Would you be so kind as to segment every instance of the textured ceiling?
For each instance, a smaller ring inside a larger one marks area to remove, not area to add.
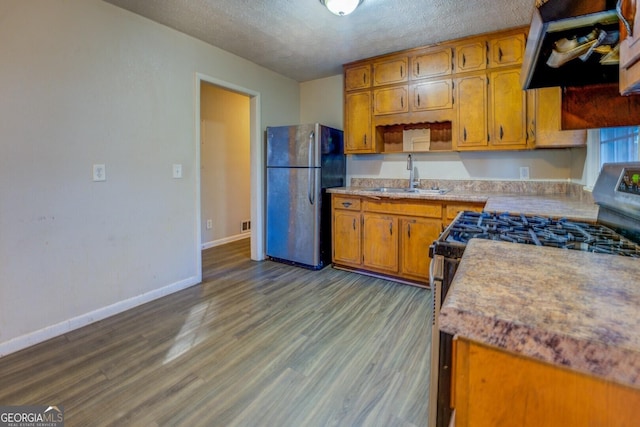
[[[104,0],[187,34],[300,82],[340,74],[344,63],[396,51],[477,34],[530,24],[535,0],[365,0],[353,14],[343,17],[333,15],[315,0]]]

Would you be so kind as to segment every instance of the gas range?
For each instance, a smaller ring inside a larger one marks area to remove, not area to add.
[[[572,221],[567,219],[558,219],[520,214],[481,212],[461,212],[438,240],[441,243],[445,242],[465,245],[471,238],[476,238],[559,248],[634,257],[640,258],[640,246],[625,238],[611,229],[603,225]],[[452,250],[464,249],[454,245]]]
[[[524,244],[557,247],[559,255],[564,250],[578,250],[640,258],[640,162],[604,165],[593,190],[593,197],[599,208],[597,223],[591,223],[511,213],[469,212],[460,212],[449,226],[430,247],[430,278],[434,307],[432,321],[432,353],[430,409],[430,425],[440,427],[448,426],[452,411],[450,406],[452,351],[453,337],[439,330],[438,319],[440,308],[449,290],[468,241],[474,238],[498,240]]]

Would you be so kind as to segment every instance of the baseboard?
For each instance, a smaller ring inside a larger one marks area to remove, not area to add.
[[[0,343],[0,357],[7,355],[71,331],[120,313],[143,304],[198,284],[201,280],[198,277],[194,276],[189,278],[179,281],[162,288],[156,289],[141,295],[133,297],[79,316],[64,321],[54,325],[48,326],[40,330],[21,336],[11,339],[6,342]]]
[[[201,247],[202,250],[207,249],[236,241],[248,238],[250,238],[250,233],[242,233],[236,235],[216,240],[209,242],[203,243]]]

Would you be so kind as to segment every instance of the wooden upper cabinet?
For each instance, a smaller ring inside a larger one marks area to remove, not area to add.
[[[361,65],[348,68],[345,69],[345,90],[347,91],[370,88],[371,82],[371,66],[368,64],[364,65]]]
[[[443,79],[424,82],[414,84],[411,88],[411,104],[410,106],[412,111],[427,111],[434,110],[449,109],[453,107],[453,83],[452,79]]]
[[[638,0],[623,0],[621,4],[621,11],[633,32],[628,34],[624,25],[622,25],[620,49],[620,78],[619,82],[621,95],[640,94],[640,5]]]
[[[411,66],[411,79],[414,80],[449,75],[453,72],[452,51],[451,47],[441,50],[415,55],[410,58]]]
[[[537,89],[533,92],[535,100],[535,106],[533,107],[535,112],[535,120],[534,135],[536,148],[575,147],[582,147],[586,146],[587,130],[561,130],[561,119],[562,89],[559,87],[551,87],[549,88]]]
[[[378,115],[404,113],[409,112],[408,103],[408,85],[401,85],[399,86],[394,86],[387,88],[378,89],[374,90],[374,97],[373,114]]]
[[[489,40],[489,67],[496,67],[521,64],[523,60],[526,42],[524,34],[516,34]]]
[[[476,148],[488,145],[487,118],[487,78],[485,74],[477,74],[456,79],[456,93],[457,115],[455,123],[456,137],[455,144],[458,149],[464,149],[470,147]]]
[[[526,113],[527,93],[520,88],[520,68],[510,68],[512,69],[491,72],[489,78],[489,94],[490,116],[489,136],[491,145],[517,145],[526,146],[527,140],[527,117]]]
[[[455,58],[456,72],[460,73],[474,71],[485,70],[487,65],[486,43],[484,39],[457,46],[455,52]]]
[[[375,151],[375,145],[371,135],[372,128],[371,125],[371,91],[362,91],[360,92],[347,93],[345,96],[345,153],[371,153]]]
[[[390,84],[405,82],[408,80],[408,59],[406,56],[401,58],[397,58],[377,61],[373,62],[373,86],[380,86]]]

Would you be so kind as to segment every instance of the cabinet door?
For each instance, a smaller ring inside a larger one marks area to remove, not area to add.
[[[471,147],[487,146],[487,77],[483,74],[461,78],[456,80],[456,102],[457,108],[456,135],[456,144],[458,148]]]
[[[401,272],[402,276],[412,279],[418,280],[426,283],[429,279],[429,245],[438,238],[442,228],[440,220],[420,218],[401,218],[400,252]]]
[[[401,86],[396,86],[388,88],[374,90],[374,102],[373,111],[374,115],[379,115],[403,113],[408,112],[408,85],[403,85]]]
[[[455,56],[456,72],[459,73],[473,71],[477,71],[486,69],[487,62],[486,47],[486,41],[478,41],[462,45],[456,47],[456,51]]]
[[[524,55],[525,43],[526,43],[524,34],[517,34],[491,40],[489,41],[489,66],[493,67],[522,64]]]
[[[450,109],[453,105],[453,84],[450,78],[445,80],[438,80],[415,84],[412,86],[411,111],[424,111],[444,109]]]
[[[368,268],[389,273],[398,273],[398,231],[397,218],[389,215],[371,213],[363,212],[363,265]]]
[[[623,95],[636,94],[640,94],[640,5],[638,0],[623,0],[621,6],[621,11],[628,21],[633,32],[628,35],[624,25],[621,34],[623,39],[620,44],[620,93]]]
[[[365,89],[370,87],[371,81],[370,70],[370,66],[369,64],[363,65],[351,67],[345,69],[345,90],[347,91],[361,89]]]
[[[354,266],[360,265],[362,257],[361,254],[361,233],[360,212],[347,211],[339,209],[334,209],[333,214],[333,262],[337,264],[344,264]]]
[[[427,78],[442,76],[451,74],[453,66],[452,59],[452,49],[448,48],[439,51],[426,53],[411,57],[411,77],[413,80]]]
[[[408,60],[406,57],[400,58],[381,61],[373,63],[373,85],[376,86],[403,82],[407,81],[408,75]]]
[[[490,120],[489,133],[490,143],[495,146],[506,145],[513,145],[526,146],[527,141],[526,124],[526,92],[520,87],[520,68],[490,72],[489,90]]]
[[[535,125],[534,129],[535,135],[535,148],[554,147],[582,147],[586,146],[587,130],[561,130],[561,88],[557,87],[538,89],[533,91],[535,96]]]
[[[375,148],[371,135],[371,92],[361,92],[347,93],[345,96],[345,153],[369,153],[374,152]]]

